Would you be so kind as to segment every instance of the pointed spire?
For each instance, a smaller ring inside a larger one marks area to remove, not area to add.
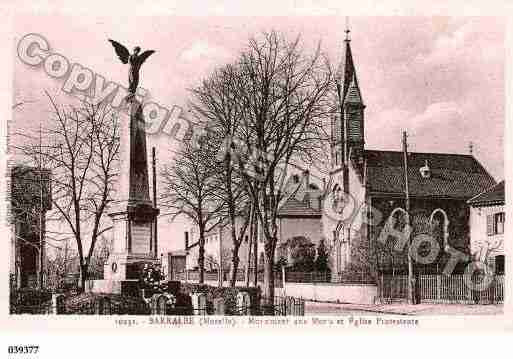
[[[361,103],[363,102],[361,97],[361,93],[359,89],[354,63],[352,55],[351,44],[350,46],[351,41],[349,37],[350,31],[348,23],[348,19],[346,17],[346,28],[345,32],[346,34],[344,42],[344,53],[336,73],[336,80],[337,86],[339,93],[340,98],[343,102],[348,96],[348,92],[349,88],[354,81],[354,87],[357,87],[353,90],[357,92]]]
[[[346,96],[344,100],[344,103],[360,104],[363,104],[361,94],[356,77],[356,75],[354,71],[353,73],[353,77],[349,86],[347,92]]]

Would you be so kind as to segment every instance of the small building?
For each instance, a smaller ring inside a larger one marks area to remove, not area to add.
[[[505,218],[505,181],[502,181],[470,199],[467,203],[471,206],[470,215],[470,242],[473,259],[485,263],[497,274],[504,274],[505,266],[504,240]]]
[[[205,247],[204,245],[205,267],[205,271],[218,271],[220,262],[222,264],[224,273],[228,273],[231,267],[232,254],[232,249],[233,245],[231,235],[231,225],[224,223],[217,226],[205,234]],[[190,270],[197,269],[198,265],[199,247],[199,237],[191,228],[191,232],[186,232],[186,244],[187,252],[186,267]],[[244,233],[240,236],[242,228],[244,225],[245,218],[241,217],[236,217],[236,229],[237,237],[242,239],[238,252],[239,258],[239,269],[244,269],[249,249],[249,225]],[[258,251],[259,255],[263,250],[263,245],[259,245]],[[191,233],[191,242],[189,242],[189,233]]]
[[[50,171],[44,169],[40,171],[37,168],[19,165],[11,168],[10,179],[10,219],[12,228],[11,235],[11,251],[10,272],[12,283],[16,288],[34,288],[38,286],[42,260],[44,266],[46,256],[44,235],[46,226],[46,212],[51,209]]]

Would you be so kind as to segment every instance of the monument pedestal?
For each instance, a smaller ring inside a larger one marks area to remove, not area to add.
[[[155,218],[158,214],[159,210],[152,207],[151,204],[141,204],[137,205],[128,205],[125,211],[110,213],[113,223],[114,244],[113,252],[109,257],[104,267],[104,278],[107,280],[138,280],[141,268],[141,265],[155,263],[157,260],[157,251],[155,247]]]
[[[141,272],[145,264],[152,264],[158,262],[156,243],[156,218],[160,211],[152,205],[149,195],[149,189],[146,142],[141,104],[133,98],[130,102],[130,117],[129,124],[121,125],[120,138],[120,173],[119,180],[115,189],[117,206],[109,214],[113,222],[113,249],[104,267],[104,279],[91,281],[87,289],[92,292],[113,293],[124,294],[128,291],[137,293],[137,286]]]

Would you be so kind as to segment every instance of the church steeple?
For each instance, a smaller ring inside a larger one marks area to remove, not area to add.
[[[365,107],[359,86],[352,54],[350,32],[348,26],[346,26],[344,44],[344,54],[337,71],[336,75],[337,97],[337,116],[335,116],[333,144],[334,167],[348,163],[351,158],[359,157],[363,154],[364,144],[364,109]],[[338,157],[342,159],[337,162]]]
[[[348,90],[351,83],[354,77],[356,80],[355,68],[353,60],[352,52],[350,44],[351,40],[350,40],[348,35],[350,30],[346,30],[346,38],[344,41],[345,45],[344,62],[344,69],[342,82],[343,84],[343,91],[340,98],[345,99]],[[356,83],[357,85],[357,80]]]

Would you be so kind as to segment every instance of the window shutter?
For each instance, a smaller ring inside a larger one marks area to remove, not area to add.
[[[494,233],[494,216],[492,215],[487,215],[487,234],[488,236],[492,236]]]

